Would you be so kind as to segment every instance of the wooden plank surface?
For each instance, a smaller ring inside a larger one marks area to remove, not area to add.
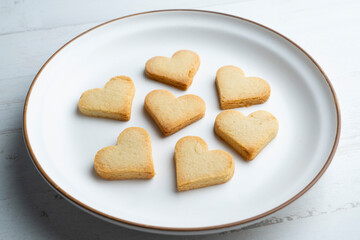
[[[268,1],[262,0],[240,1],[180,1],[171,4],[166,1],[161,1],[151,4],[147,1],[110,1],[100,6],[96,1],[63,2],[6,0],[0,2],[0,223],[0,239],[111,239],[116,237],[130,239],[189,239],[189,237],[172,237],[141,233],[116,226],[98,219],[78,209],[63,199],[47,185],[36,171],[26,152],[22,135],[22,112],[25,96],[33,78],[47,58],[66,42],[83,31],[104,21],[130,13],[161,8],[198,8],[224,12],[248,18],[264,24],[282,33],[299,44],[318,61],[330,78],[337,92],[342,113],[342,134],[337,153],[327,172],[311,190],[294,203],[261,222],[234,232],[217,235],[190,237],[198,239],[217,239],[221,236],[225,239],[337,239],[341,237],[348,239],[359,239],[360,205],[360,100],[359,96],[360,88],[360,24],[360,1],[288,1],[282,0]]]

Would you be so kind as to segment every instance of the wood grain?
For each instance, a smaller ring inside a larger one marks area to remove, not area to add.
[[[306,238],[319,239],[335,239],[346,235],[346,239],[356,239],[360,234],[357,224],[360,220],[360,98],[358,94],[360,90],[360,49],[359,16],[360,1],[289,1],[279,0],[223,1],[217,0],[196,2],[185,0],[172,4],[165,1],[159,1],[153,5],[144,1],[137,3],[110,1],[100,7],[104,11],[98,11],[98,3],[83,0],[70,3],[40,1],[37,7],[32,6],[29,0],[8,0],[0,2],[0,84],[0,239],[111,239],[117,236],[124,236],[128,239],[189,239],[185,237],[172,237],[146,234],[119,227],[97,219],[71,205],[49,187],[35,170],[27,154],[22,138],[22,118],[23,102],[32,80],[43,63],[61,46],[75,36],[100,22],[126,14],[146,10],[174,7],[200,8],[233,14],[254,20],[273,28],[296,42],[312,55],[323,68],[332,82],[338,95],[343,122],[341,139],[335,158],[326,173],[310,191],[291,205],[260,222],[234,232],[221,234],[224,239],[302,239]],[[199,239],[218,239],[219,235],[200,236]]]

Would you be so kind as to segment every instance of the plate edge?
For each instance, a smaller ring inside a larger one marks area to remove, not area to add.
[[[208,233],[208,231],[213,231],[221,229],[225,231],[230,228],[255,221],[270,215],[287,206],[296,200],[308,191],[320,178],[325,172],[329,166],[335,154],[339,142],[341,130],[341,115],[338,100],[334,89],[329,79],[323,70],[315,60],[302,48],[290,39],[278,32],[268,27],[254,21],[234,15],[213,11],[192,9],[191,9],[166,9],[162,10],[156,10],[137,13],[128,15],[107,21],[87,30],[70,40],[61,47],[52,55],[50,57],[39,70],[31,84],[27,93],[23,110],[23,134],[27,149],[32,160],[37,170],[50,186],[66,197],[72,203],[80,207],[80,208],[88,211],[99,217],[104,218],[119,223],[124,226],[129,225],[138,229],[143,230],[161,232],[175,232],[184,233],[191,232],[201,234],[202,231]],[[291,43],[309,58],[319,70],[326,81],[333,96],[337,117],[337,127],[335,139],[332,149],[328,158],[321,170],[309,184],[293,197],[276,207],[266,212],[243,220],[225,224],[211,226],[190,228],[183,228],[165,227],[142,224],[121,219],[101,212],[86,205],[75,198],[62,189],[48,176],[39,163],[34,153],[29,140],[26,123],[28,102],[34,85],[37,79],[43,70],[52,59],[63,49],[68,45],[77,39],[89,32],[107,24],[127,18],[145,14],[160,13],[162,12],[192,12],[213,14],[220,15],[242,20],[258,26],[272,32]]]

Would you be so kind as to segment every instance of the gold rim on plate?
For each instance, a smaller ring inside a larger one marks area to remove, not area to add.
[[[330,164],[333,158],[337,148],[340,136],[341,126],[341,119],[338,101],[332,85],[325,73],[315,60],[303,49],[291,40],[283,35],[270,28],[256,22],[240,17],[228,14],[212,11],[188,9],[169,9],[167,10],[159,10],[143,12],[125,16],[111,20],[96,26],[80,34],[65,44],[52,55],[41,68],[35,77],[28,91],[24,106],[23,115],[23,133],[28,151],[38,171],[51,186],[70,201],[84,209],[98,216],[106,218],[122,224],[129,225],[135,227],[143,228],[151,230],[187,232],[208,231],[220,229],[225,229],[260,219],[269,215],[285,207],[296,200],[311,188],[319,179],[324,173]],[[30,97],[33,87],[42,71],[47,65],[62,49],[75,40],[91,31],[107,24],[127,18],[147,14],[158,13],[160,12],[198,12],[226,16],[248,22],[261,27],[274,33],[291,43],[307,56],[311,60],[321,73],[327,82],[333,96],[336,109],[337,119],[337,127],[335,140],[330,154],[325,164],[320,171],[310,183],[303,189],[289,200],[270,210],[256,216],[231,223],[205,227],[183,228],[166,227],[147,225],[129,221],[112,216],[99,211],[81,202],[69,194],[57,185],[47,174],[43,169],[37,159],[33,151],[28,135],[26,118],[27,114],[28,101]]]

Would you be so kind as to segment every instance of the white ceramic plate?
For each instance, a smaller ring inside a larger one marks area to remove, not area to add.
[[[160,11],[138,14],[114,20],[92,29],[71,41],[50,58],[37,75],[29,91],[24,110],[24,135],[31,156],[40,172],[51,185],[76,205],[96,215],[116,223],[143,230],[181,234],[207,233],[232,229],[266,216],[287,205],[296,199],[312,186],[327,168],[335,151],[340,132],[339,113],[334,92],[327,78],[317,64],[302,50],[288,39],[268,28],[247,20],[223,14],[199,11],[180,10],[174,11]],[[280,127],[277,137],[251,162],[246,162],[234,151],[214,135],[213,126],[215,118],[220,112],[215,82],[215,73],[222,65],[235,65],[243,69],[248,76],[258,76],[263,78],[271,85],[272,91],[269,100],[264,104],[236,109],[246,114],[262,109],[270,112],[278,118]],[[233,155],[236,167],[234,177],[225,184],[184,192],[177,192],[173,157],[175,144],[181,137],[189,135],[201,136],[208,144],[210,149],[223,149]],[[106,146],[114,145],[120,132],[130,126],[144,127],[151,136],[156,176],[151,180],[106,181],[99,178],[93,171],[93,158],[97,151]],[[159,130],[143,109],[144,96],[153,89],[167,89],[176,95],[195,94],[202,97],[207,105],[205,118],[166,138],[161,136]],[[102,87],[112,77],[117,75],[129,75],[134,81],[136,89],[130,122],[92,118],[80,115],[76,107],[81,93],[88,89]],[[198,53],[201,59],[200,68],[191,86],[186,92],[149,79],[144,76],[145,61],[154,56],[170,56],[179,49],[190,49]]]

